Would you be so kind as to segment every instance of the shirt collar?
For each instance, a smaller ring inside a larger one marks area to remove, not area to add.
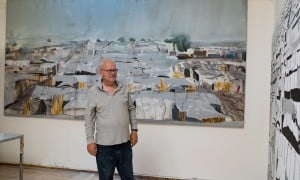
[[[103,88],[103,84],[102,83],[103,79],[101,77],[101,80],[99,84],[97,85],[99,89],[103,91],[104,89]],[[120,82],[117,80],[116,81],[117,88],[118,90]]]

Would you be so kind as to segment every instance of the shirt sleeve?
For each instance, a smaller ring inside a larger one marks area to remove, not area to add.
[[[131,97],[130,93],[128,93],[128,101],[129,117],[130,121],[131,129],[135,129],[139,128],[137,126],[136,111],[136,107],[134,103],[132,98]]]
[[[89,92],[88,94],[88,98],[86,107],[85,118],[85,124],[84,122],[86,136],[87,144],[94,143],[95,143],[95,138],[94,136],[95,132],[95,128],[96,110],[95,95],[95,91],[93,87]]]

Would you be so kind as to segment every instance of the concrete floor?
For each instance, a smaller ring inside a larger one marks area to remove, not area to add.
[[[60,169],[50,168],[31,166],[25,166],[27,165],[23,166],[23,180],[98,180],[98,173],[94,172],[85,172],[70,170]],[[18,180],[19,178],[19,166],[15,165],[4,164],[0,164],[0,180]],[[136,179],[134,180],[174,180],[171,178],[162,178],[143,176],[139,176],[134,178]],[[114,179],[115,180],[120,180],[119,176],[115,174]]]
[[[68,170],[58,169],[29,166],[24,166],[23,173],[23,179],[26,180],[98,180],[98,174],[93,172],[84,172]],[[3,180],[18,180],[19,178],[19,168],[18,166],[10,165],[0,165],[0,179]],[[114,179],[119,180],[120,178],[116,176]]]

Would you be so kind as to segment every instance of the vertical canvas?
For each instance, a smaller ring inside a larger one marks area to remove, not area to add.
[[[299,21],[300,17],[299,13],[300,9],[300,2],[296,0],[287,0],[285,4],[280,18],[274,32],[273,39],[272,62],[271,101],[270,137],[269,165],[268,178],[270,180],[286,179],[291,180],[300,180],[300,75],[300,25]]]
[[[12,116],[18,116],[65,119],[83,119],[87,102],[86,98],[90,87],[100,83],[101,78],[98,74],[99,61],[104,58],[111,58],[115,60],[119,70],[118,79],[127,82],[130,93],[136,103],[136,118],[143,122],[188,125],[208,125],[234,127],[243,127],[244,121],[244,107],[246,60],[247,0],[70,0],[7,0],[5,72],[5,115]]]

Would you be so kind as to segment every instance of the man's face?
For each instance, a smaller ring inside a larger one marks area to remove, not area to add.
[[[114,62],[107,61],[109,62],[105,62],[102,66],[100,70],[100,75],[101,75],[104,82],[110,83],[114,83],[116,81],[118,69],[117,70],[116,66]]]

